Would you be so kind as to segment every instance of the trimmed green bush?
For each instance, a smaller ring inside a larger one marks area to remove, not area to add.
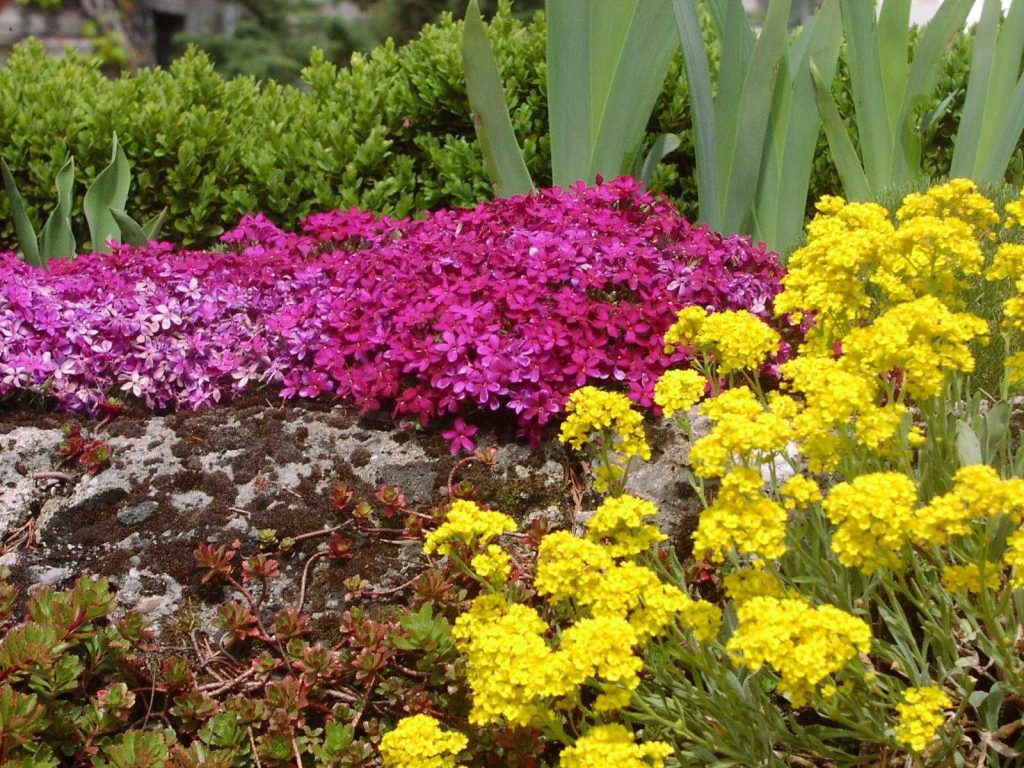
[[[492,194],[469,116],[460,52],[461,24],[446,16],[439,24],[426,26],[417,39],[399,48],[389,42],[365,56],[355,56],[350,67],[337,67],[316,53],[303,73],[304,87],[261,84],[249,77],[222,79],[204,54],[192,50],[167,69],[146,70],[114,80],[105,79],[96,63],[75,55],[60,59],[47,58],[38,43],[18,47],[0,74],[0,151],[12,169],[31,216],[38,220],[54,199],[52,181],[69,152],[87,185],[109,161],[109,137],[116,132],[132,162],[135,180],[130,199],[141,220],[169,207],[165,236],[189,245],[207,245],[246,213],[261,211],[287,228],[313,211],[353,206],[395,215],[410,215],[442,206],[471,206]],[[505,81],[513,123],[536,184],[551,183],[545,86],[545,35],[542,15],[530,23],[514,18],[506,6],[489,28]],[[662,133],[678,133],[683,143],[654,174],[651,189],[669,195],[689,218],[697,215],[693,140],[683,68],[677,56],[648,128],[649,142]],[[945,172],[959,105],[955,97],[930,142],[929,167]],[[934,103],[963,87],[970,50],[965,38],[955,48]],[[808,198],[841,189],[822,137]],[[0,196],[0,246],[11,247],[15,241],[8,201]],[[850,98],[842,64],[835,85],[841,109],[849,113]]]

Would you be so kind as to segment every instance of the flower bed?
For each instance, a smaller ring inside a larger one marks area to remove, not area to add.
[[[283,232],[263,217],[249,217],[223,238],[226,251],[192,252],[161,244],[85,256],[42,272],[25,266],[13,254],[0,254],[0,265],[11,277],[0,288],[0,397],[21,392],[46,393],[63,409],[95,411],[113,394],[134,396],[153,409],[198,408],[215,404],[259,384],[279,384],[282,397],[332,395],[351,399],[369,410],[391,405],[396,413],[425,421],[448,414],[508,408],[531,437],[560,411],[573,390],[590,382],[615,383],[644,405],[650,405],[655,380],[687,351],[665,354],[661,340],[678,309],[692,304],[715,309],[746,308],[767,318],[783,272],[776,256],[740,237],[724,237],[690,225],[670,204],[650,198],[633,180],[621,179],[593,188],[548,191],[462,210],[439,211],[420,221],[379,219],[370,213],[337,211],[309,217],[301,234]]]

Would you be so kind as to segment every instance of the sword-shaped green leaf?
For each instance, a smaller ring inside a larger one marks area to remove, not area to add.
[[[38,241],[35,230],[28,216],[24,202],[13,177],[5,160],[0,157],[0,171],[10,204],[16,233],[21,251],[22,257],[29,265],[46,267],[45,261],[41,258]]]
[[[138,224],[134,219],[124,212],[111,209],[111,214],[117,222],[121,230],[123,242],[135,246],[146,246],[151,240],[158,239],[164,217],[168,209],[165,208],[143,225]]]
[[[848,131],[838,111],[831,91],[830,84],[825,81],[813,59],[810,64],[810,70],[815,90],[816,101],[830,148],[847,197],[853,200],[870,200],[872,187],[850,139]]]
[[[561,0],[547,4],[547,93],[552,162],[553,183],[564,187],[587,177],[593,147],[591,96],[591,38],[589,21],[581,24],[581,20],[589,20],[591,0]]]
[[[106,253],[110,251],[107,240],[121,240],[121,230],[112,211],[124,212],[131,182],[131,174],[128,161],[115,135],[113,139],[111,163],[99,173],[87,191],[84,197],[83,207],[89,230],[93,251]]]
[[[634,177],[644,185],[648,185],[658,164],[667,156],[680,147],[681,142],[676,134],[662,134],[655,141],[645,157],[642,164],[634,172]]]
[[[526,194],[533,190],[534,186],[513,129],[500,72],[484,27],[477,0],[470,0],[465,17],[462,52],[468,93],[474,124],[488,170],[498,196],[505,197]]]
[[[76,254],[76,244],[72,229],[71,218],[73,199],[74,175],[74,159],[69,157],[56,176],[56,186],[58,195],[57,204],[45,223],[41,237],[41,258],[46,261],[53,259],[73,259]]]

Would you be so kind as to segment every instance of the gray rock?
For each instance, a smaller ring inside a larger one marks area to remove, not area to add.
[[[117,515],[117,519],[123,524],[127,526],[139,525],[146,520],[158,510],[159,504],[155,501],[149,499],[138,504],[123,508]]]
[[[32,505],[40,495],[40,489],[45,481],[38,481],[32,478],[33,473],[50,470],[52,466],[51,458],[63,438],[60,430],[44,430],[31,427],[20,427],[0,436],[0,455],[4,456],[0,464],[0,539],[26,522],[32,510]]]
[[[33,583],[44,586],[55,587],[61,583],[71,578],[74,574],[70,568],[62,567],[52,567],[38,566],[30,569],[30,576]]]
[[[178,510],[185,513],[201,511],[213,502],[213,498],[207,494],[201,491],[193,489],[182,493],[172,495],[170,499],[171,504]]]

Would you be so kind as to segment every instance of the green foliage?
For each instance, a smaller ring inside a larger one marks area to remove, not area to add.
[[[41,221],[53,204],[53,180],[67,155],[75,156],[78,175],[88,184],[109,162],[110,135],[116,132],[133,164],[132,212],[142,221],[168,207],[166,236],[188,245],[207,245],[245,214],[261,210],[282,226],[292,226],[314,211],[354,205],[392,215],[408,215],[443,206],[471,206],[492,195],[469,113],[460,51],[462,22],[446,18],[403,47],[387,43],[343,68],[331,63],[326,54],[315,53],[303,73],[303,88],[219,76],[209,57],[193,50],[167,69],[146,70],[114,80],[105,79],[97,62],[83,57],[47,58],[37,42],[17,48],[0,72],[0,143],[33,221]],[[535,185],[551,184],[543,16],[528,24],[514,15],[518,2],[495,15],[488,28],[507,94],[512,124]],[[676,134],[681,146],[653,171],[650,189],[667,194],[691,219],[696,217],[695,147],[682,57],[675,57],[647,127],[642,154],[663,134]],[[952,95],[948,109],[934,120],[922,151],[922,164],[929,175],[947,174],[971,53],[969,37],[956,38],[925,111]],[[816,147],[809,200],[842,189],[823,136]],[[842,54],[832,90],[842,114],[853,114],[848,67]],[[17,241],[9,201],[0,194],[0,244],[11,248]],[[720,50],[705,22],[712,74],[716,73]],[[81,215],[81,200],[74,201],[73,220]]]
[[[108,241],[114,240],[143,246],[158,236],[163,217],[163,211],[144,225],[140,225],[125,213],[125,208],[131,183],[131,173],[127,158],[114,135],[110,164],[100,172],[85,193],[83,207],[93,251],[110,252]],[[68,157],[56,176],[57,202],[38,237],[26,211],[24,201],[4,159],[0,156],[0,167],[23,257],[29,264],[45,267],[51,259],[74,259],[77,249],[72,220],[75,168],[73,158]]]

